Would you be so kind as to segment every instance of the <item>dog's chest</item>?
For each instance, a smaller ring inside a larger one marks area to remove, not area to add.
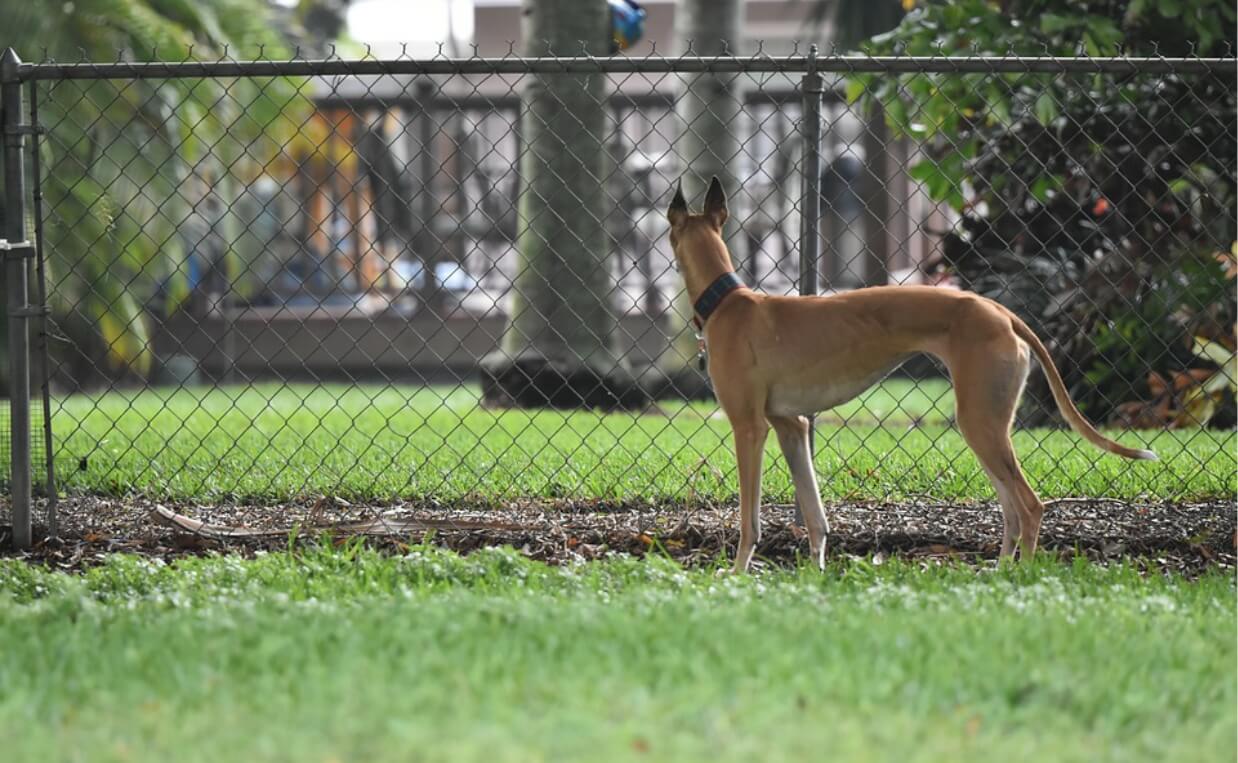
[[[853,389],[835,384],[823,383],[809,386],[785,383],[774,385],[770,388],[766,406],[768,413],[781,416],[812,414],[838,405],[851,399],[863,391],[864,387]]]
[[[813,414],[847,402],[864,392],[888,373],[890,368],[883,368],[879,371],[852,377],[821,378],[806,382],[791,380],[777,381],[769,386],[766,409],[769,414],[783,416]]]

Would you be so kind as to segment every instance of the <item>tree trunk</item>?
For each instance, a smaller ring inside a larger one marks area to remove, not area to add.
[[[889,282],[890,230],[892,204],[889,173],[887,171],[890,134],[885,122],[884,111],[877,105],[866,116],[866,125],[863,137],[866,171],[863,186],[865,197],[865,259],[863,269],[864,286],[884,285]]]
[[[740,114],[742,107],[742,75],[719,75],[699,73],[680,76],[681,85],[676,102],[676,114],[679,131],[675,145],[684,192],[691,208],[699,208],[711,177],[716,176],[721,180],[731,202],[732,220],[728,225],[728,243],[739,243],[736,209],[745,205],[735,175],[739,151]],[[681,0],[676,7],[675,30],[680,52],[701,56],[736,55],[739,51],[743,0]],[[681,289],[668,316],[669,346],[659,359],[659,367],[667,383],[665,393],[692,398],[710,395],[706,374],[697,367],[698,348],[694,327],[691,322],[693,308],[689,296]]]
[[[644,402],[615,351],[616,319],[611,303],[613,280],[610,265],[610,246],[605,232],[606,122],[605,78],[601,73],[529,75],[522,96],[522,150],[520,170],[518,264],[509,324],[499,351],[482,362],[483,394],[487,404],[524,407],[633,407]],[[605,0],[523,0],[522,28],[526,56],[580,56],[582,42],[591,55],[607,55],[609,42],[609,11]]]

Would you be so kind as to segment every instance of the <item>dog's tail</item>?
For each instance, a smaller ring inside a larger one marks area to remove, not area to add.
[[[1029,345],[1036,356],[1049,383],[1054,398],[1062,414],[1071,427],[1085,439],[1100,449],[1131,459],[1142,460],[1158,460],[1158,456],[1151,450],[1129,448],[1105,437],[1079,412],[1069,395],[1062,379],[1047,350],[1036,335],[1021,318],[1010,311],[1013,329],[1017,336]]]

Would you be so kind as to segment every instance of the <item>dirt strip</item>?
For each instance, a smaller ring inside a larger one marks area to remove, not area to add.
[[[282,504],[209,506],[164,504],[141,498],[110,498],[87,496],[61,500],[59,540],[43,539],[31,552],[14,552],[6,528],[0,528],[0,554],[71,571],[99,563],[109,553],[123,552],[163,558],[212,552],[246,554],[288,547],[289,539],[329,535],[337,541],[359,534],[378,547],[396,552],[426,540],[465,553],[482,547],[508,545],[537,560],[553,564],[600,558],[611,552],[666,554],[688,565],[710,564],[721,554],[732,555],[737,539],[737,513],[733,507],[684,507],[570,501],[437,505],[405,503],[363,505],[332,498]],[[1178,503],[1132,503],[1086,499],[1069,499],[1051,504],[1041,531],[1042,548],[1065,558],[1081,554],[1097,562],[1135,558],[1143,568],[1196,575],[1211,567],[1234,568],[1237,539],[1235,501],[1222,500]],[[1001,512],[995,505],[904,503],[844,503],[827,506],[830,555],[862,556],[880,560],[894,555],[925,560],[961,559],[976,562],[996,558],[1001,536]],[[807,553],[808,543],[791,506],[767,506],[763,511],[763,536],[757,555],[765,564],[787,564]],[[0,523],[8,509],[0,507]]]

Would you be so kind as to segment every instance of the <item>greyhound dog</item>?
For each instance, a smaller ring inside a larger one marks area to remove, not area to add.
[[[955,389],[957,426],[996,489],[1005,522],[1001,556],[1028,559],[1035,553],[1044,507],[1024,477],[1010,438],[1013,416],[1029,370],[1029,347],[1046,375],[1059,409],[1072,428],[1094,446],[1130,459],[1156,460],[1153,452],[1125,447],[1103,436],[1077,411],[1044,345],[1019,317],[995,302],[971,293],[924,286],[879,286],[831,296],[770,296],[746,288],[737,278],[721,232],[729,214],[723,189],[715,176],[708,189],[702,214],[691,214],[679,184],[667,211],[672,248],[708,351],[708,370],[717,398],[732,427],[739,474],[741,522],[734,572],[746,572],[760,534],[759,517],[763,453],[771,425],[789,465],[816,564],[823,567],[828,529],[810,455],[809,428],[805,415],[828,409],[857,397],[913,353],[928,352],[947,366]]]

